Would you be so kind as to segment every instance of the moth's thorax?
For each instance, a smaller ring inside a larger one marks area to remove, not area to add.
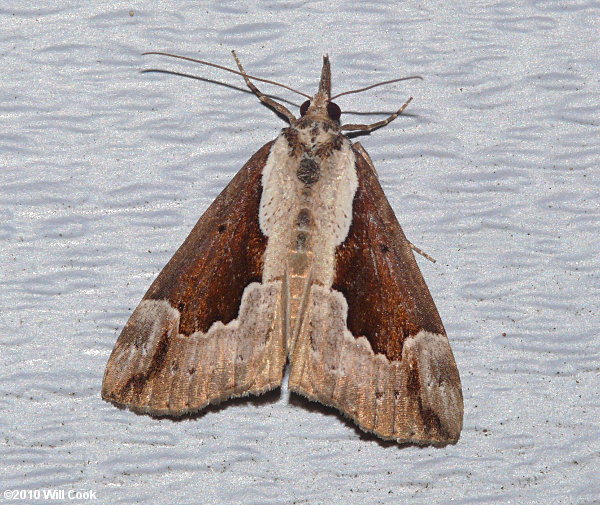
[[[293,130],[297,132],[298,140],[308,149],[317,149],[319,145],[324,145],[331,141],[336,137],[347,138],[340,133],[340,124],[320,115],[308,114],[298,119],[295,124],[290,127],[282,131]]]
[[[268,237],[263,274],[263,281],[288,278],[292,297],[311,279],[315,282],[329,287],[333,281],[335,247],[343,242],[349,231],[352,215],[352,203],[357,186],[357,175],[355,169],[355,160],[350,141],[340,133],[338,124],[330,120],[319,120],[307,114],[289,128],[284,129],[275,142],[265,166],[262,179],[262,195],[259,214],[261,230]]]

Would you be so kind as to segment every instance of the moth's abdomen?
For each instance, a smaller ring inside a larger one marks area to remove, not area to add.
[[[298,330],[298,322],[301,321],[306,295],[311,283],[311,271],[315,256],[313,250],[314,221],[311,210],[304,206],[299,211],[291,232],[290,244],[286,260],[287,296],[287,310],[289,322],[289,336],[295,335]]]

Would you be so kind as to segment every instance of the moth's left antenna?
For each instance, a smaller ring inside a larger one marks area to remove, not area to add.
[[[151,51],[153,52],[145,52],[141,55],[161,55],[184,60],[202,64],[220,69],[232,73],[239,75],[246,78],[275,85],[286,89],[296,93],[309,99],[312,97],[295,89],[281,83],[274,81],[246,74],[245,72],[241,72],[230,68],[206,61],[188,57],[169,53]]]

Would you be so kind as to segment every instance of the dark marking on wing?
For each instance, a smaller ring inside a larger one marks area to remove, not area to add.
[[[169,329],[167,328],[162,334],[157,345],[150,364],[146,370],[131,375],[119,391],[120,396],[130,396],[133,404],[142,403],[141,397],[148,382],[152,380],[160,374],[169,349]]]
[[[300,161],[296,174],[298,179],[306,186],[309,187],[315,184],[320,178],[320,168],[317,162],[310,156],[304,155]]]
[[[421,395],[422,391],[421,384],[420,369],[415,359],[411,364],[407,379],[407,391],[409,398],[415,401],[417,410],[422,423],[424,432],[428,434],[431,438],[438,439],[450,439],[455,438],[449,432],[437,413],[431,408],[425,405]],[[456,373],[450,375],[445,374],[444,377],[452,377],[456,376],[456,383],[461,384]]]
[[[302,208],[299,212],[297,216],[296,223],[297,227],[301,229],[306,229],[311,225],[312,219],[310,210],[306,208]]]
[[[291,127],[282,129],[282,133],[288,144],[288,150],[290,157],[294,158],[300,155],[303,149],[303,146],[298,137],[298,132],[296,128]]]

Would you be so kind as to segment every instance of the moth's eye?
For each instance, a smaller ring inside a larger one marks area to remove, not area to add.
[[[307,100],[302,104],[300,108],[300,112],[301,116],[304,116],[307,112],[310,105],[310,100]]]
[[[341,116],[341,111],[340,107],[336,104],[332,102],[329,102],[327,106],[327,112],[330,119],[334,121],[339,121]]]

